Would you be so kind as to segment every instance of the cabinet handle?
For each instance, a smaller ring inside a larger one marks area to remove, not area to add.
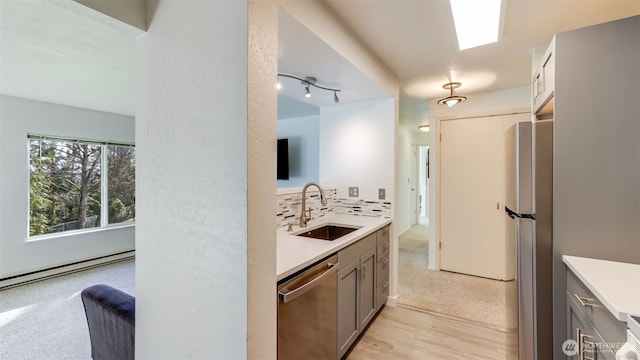
[[[579,360],[596,360],[596,345],[594,342],[586,340],[593,337],[582,333],[581,329],[578,327],[576,330],[576,336],[578,351]],[[587,356],[587,352],[591,352],[591,356]],[[588,344],[588,349],[585,349],[585,344]]]
[[[575,298],[576,298],[580,305],[581,305],[584,307],[598,307],[599,305],[595,303],[592,303],[592,301],[596,301],[594,299],[586,298],[587,297],[582,297],[574,293]]]
[[[383,244],[383,248],[388,249],[390,244],[389,243],[388,241],[387,243]]]
[[[365,280],[366,276],[366,264],[364,264],[361,271],[362,276],[361,279],[364,280]]]
[[[381,262],[386,265],[389,261],[389,258],[387,257]]]
[[[385,288],[389,285],[389,281],[388,280],[386,281],[382,284],[381,283],[381,287]]]

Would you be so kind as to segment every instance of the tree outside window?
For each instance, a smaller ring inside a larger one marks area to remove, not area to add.
[[[135,221],[135,148],[127,145],[115,145],[69,140],[54,139],[43,137],[29,137],[30,204],[29,235],[33,236],[75,230],[95,228],[117,223],[130,222]],[[103,217],[108,217],[107,222],[103,221]]]

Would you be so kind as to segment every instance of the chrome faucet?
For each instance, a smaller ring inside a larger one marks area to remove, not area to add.
[[[307,218],[306,213],[306,192],[308,187],[313,185],[319,189],[320,193],[321,204],[326,206],[327,202],[323,189],[317,183],[311,182],[306,184],[303,188],[302,193],[302,210],[300,218],[300,227],[307,227],[307,221],[311,219],[311,208],[308,209],[309,215]]]

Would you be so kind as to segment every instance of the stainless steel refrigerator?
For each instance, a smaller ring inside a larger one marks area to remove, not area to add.
[[[516,245],[516,278],[517,286],[513,288],[518,294],[506,294],[517,299],[519,359],[552,359],[552,353],[552,210],[553,158],[553,121],[539,121],[534,123],[528,122],[517,123],[508,129],[505,140],[506,149],[505,170],[505,208],[507,241],[513,241]]]

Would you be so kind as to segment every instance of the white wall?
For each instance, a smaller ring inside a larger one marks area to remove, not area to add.
[[[432,175],[430,179],[429,188],[430,195],[429,200],[429,239],[435,239],[429,243],[429,269],[440,269],[438,244],[440,240],[439,223],[440,211],[439,213],[440,191],[439,177],[440,169],[440,142],[438,141],[440,133],[440,122],[444,120],[457,119],[521,112],[531,112],[531,90],[530,86],[526,86],[490,92],[466,95],[468,100],[450,108],[446,106],[437,104],[437,100],[430,100],[429,105],[430,130],[429,137]]]
[[[333,184],[337,186],[338,196],[348,198],[348,187],[353,186],[359,187],[359,198],[367,200],[378,200],[378,188],[386,188],[386,197],[390,202],[394,197],[394,169],[395,140],[393,136],[394,130],[394,104],[393,99],[386,99],[320,108],[320,182],[324,184]]]
[[[236,359],[254,357],[260,350],[266,358],[275,358],[275,218],[276,94],[273,84],[277,70],[275,13],[270,5],[254,4],[250,12],[246,1],[179,2],[163,0],[149,4],[149,13],[153,15],[148,32],[139,38],[140,99],[137,119],[138,171],[138,205],[136,287],[136,359],[175,358]]]
[[[410,180],[411,176],[412,156],[412,148],[413,136],[411,131],[405,127],[401,125],[398,130],[398,193],[396,197],[398,202],[397,225],[396,223],[398,234],[401,234],[406,231],[411,227],[411,214],[410,210],[411,198],[411,184]]]
[[[134,227],[130,226],[113,229],[98,229],[83,233],[56,235],[28,239],[28,205],[29,183],[27,140],[27,134],[38,134],[62,137],[112,141],[134,143],[134,119],[129,116],[101,112],[0,95],[0,164],[2,164],[0,178],[0,278],[21,274],[134,249]]]
[[[411,190],[411,173],[412,167],[418,166],[413,160],[412,153],[415,149],[414,145],[420,146],[428,144],[428,133],[419,131],[415,131],[400,124],[398,132],[398,192],[397,196],[398,208],[398,212],[396,217],[398,234],[401,234],[409,229],[414,224],[411,224],[411,197],[416,195]],[[416,179],[416,185],[418,180]]]
[[[277,76],[278,7],[273,2],[249,1],[249,24],[248,129],[248,233],[247,266],[248,270],[247,335],[247,359],[277,358],[277,299],[273,295],[276,290],[276,228],[274,227],[276,202],[276,169],[273,165],[276,157],[276,144],[273,140],[277,132],[277,93],[274,88],[273,81]]]
[[[141,75],[138,143],[139,157],[146,164],[140,169],[139,182],[148,186],[139,196],[140,211],[145,210],[144,219],[138,219],[137,304],[137,358],[169,357],[232,358],[276,358],[275,235],[275,210],[276,186],[275,175],[277,98],[273,83],[277,73],[277,6],[297,7],[306,24],[314,23],[327,43],[346,42],[366,64],[397,98],[397,80],[382,68],[347,32],[321,1],[273,3],[249,1],[249,20],[247,25],[246,2],[173,2],[162,0],[149,3],[149,13],[152,17],[149,32],[141,37],[139,46]],[[183,160],[194,152],[207,150],[208,157],[197,158],[206,164]],[[391,100],[391,117],[397,123],[397,100]],[[389,139],[395,138],[395,124],[391,119]],[[158,153],[169,143],[173,151]],[[389,171],[393,180],[394,165],[392,161]]]
[[[277,188],[301,187],[310,182],[319,182],[319,116],[307,116],[294,118],[278,120],[277,133],[278,139],[283,138],[288,138],[289,154],[289,180],[277,180]]]

